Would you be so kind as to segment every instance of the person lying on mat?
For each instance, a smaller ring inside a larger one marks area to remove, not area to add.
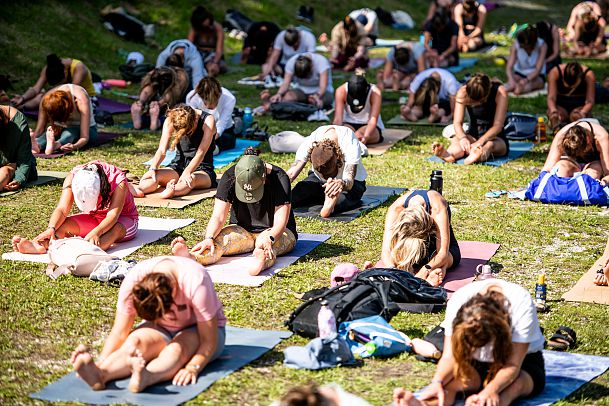
[[[16,107],[22,109],[38,109],[43,97],[45,93],[44,88],[46,84],[54,87],[63,84],[71,83],[80,86],[85,89],[90,97],[95,97],[96,93],[93,83],[91,72],[84,63],[76,59],[70,58],[60,58],[55,54],[51,54],[46,57],[47,63],[40,73],[39,78],[33,86],[27,89],[25,93],[16,96],[11,99],[11,104]]]
[[[140,392],[157,383],[171,380],[173,385],[182,386],[195,384],[199,375],[207,365],[219,357],[224,350],[226,317],[210,276],[202,266],[190,259],[170,256],[160,256],[141,262],[128,273],[120,287],[114,324],[96,362],[86,345],[81,344],[72,352],[70,360],[76,373],[94,390],[104,390],[109,381],[130,377],[128,388],[131,392]],[[133,327],[137,317],[143,320]]]
[[[27,119],[20,111],[13,107],[0,105],[0,139],[3,140],[0,144],[0,192],[7,191],[13,191],[18,189],[30,181],[35,181],[38,177],[36,167],[36,160],[33,155],[31,149],[31,141]]]
[[[584,119],[570,124],[564,127],[557,133],[552,142],[548,156],[542,170],[550,172],[555,165],[560,163],[562,157],[566,155],[563,145],[566,138],[571,145],[570,149],[573,151],[568,155],[576,160],[582,172],[609,185],[609,135],[606,129],[597,122]]]
[[[139,185],[133,187],[134,195],[139,197],[156,192],[159,186],[166,188],[159,196],[166,199],[187,195],[193,190],[213,188],[217,186],[216,176],[213,164],[213,154],[215,147],[216,126],[214,116],[210,113],[181,104],[168,111],[167,118],[164,123],[159,146],[153,158],[149,169],[140,180]],[[176,150],[176,156],[166,168],[160,168],[161,163],[165,157],[171,141],[171,150]],[[212,78],[205,78],[202,80],[216,80]]]
[[[182,63],[179,57],[175,56],[170,56],[167,62],[169,65],[153,69],[142,80],[138,100],[133,103],[131,107],[131,115],[134,129],[143,129],[143,116],[147,114],[149,117],[149,126],[150,130],[155,131],[161,126],[160,117],[165,114],[167,108],[170,108],[183,101],[190,85],[188,75],[182,67]]]
[[[425,47],[420,43],[410,44],[405,42],[391,48],[386,57],[383,69],[378,71],[377,76],[377,87],[382,90],[388,88],[396,91],[408,88],[415,75],[425,69]]]
[[[483,33],[487,10],[484,4],[480,4],[475,0],[466,0],[455,5],[454,12],[454,19],[459,28],[458,45],[460,52],[474,52],[484,44],[484,35]]]
[[[115,166],[101,161],[93,161],[83,165],[77,166],[69,173],[64,182],[60,199],[48,222],[48,227],[32,240],[19,236],[13,236],[12,241],[13,250],[25,254],[45,254],[51,240],[78,236],[106,250],[111,247],[114,243],[128,241],[134,238],[138,231],[138,214],[133,197],[127,186],[127,181],[124,171]],[[81,212],[70,216],[74,202]]]
[[[269,75],[283,76],[285,65],[294,56],[304,53],[315,53],[316,39],[314,34],[307,30],[303,29],[298,29],[291,26],[280,32],[276,37],[273,44],[271,53],[266,62],[262,66],[262,72],[258,78],[263,80]]]
[[[398,198],[389,208],[385,221],[380,266],[397,268],[413,274],[419,278],[424,279],[433,286],[439,286],[443,281],[447,271],[456,267],[460,263],[461,255],[459,247],[451,225],[451,212],[448,202],[440,193],[432,190],[415,190]]]
[[[352,129],[344,126],[326,125],[318,128],[306,138],[297,150],[294,164],[290,167],[287,173],[291,182],[295,180],[308,162],[312,164],[308,177],[296,184],[292,192],[292,206],[297,207],[324,204],[319,215],[326,218],[332,215],[348,211],[361,206],[361,199],[366,189],[366,182],[367,172],[363,165],[361,157],[361,144]]]
[[[65,84],[49,90],[44,96],[40,105],[36,128],[31,132],[32,152],[50,154],[56,151],[69,152],[81,149],[89,143],[97,139],[97,125],[95,121],[92,102],[86,90],[80,86],[71,84]]]
[[[445,124],[451,121],[453,112],[455,108],[455,98],[460,86],[460,84],[453,74],[447,70],[439,68],[432,68],[419,73],[410,84],[408,99],[407,104],[400,106],[400,115],[406,120],[415,122],[427,116],[429,123],[439,122]]]
[[[455,22],[451,19],[451,15],[445,11],[438,11],[431,20],[425,23],[424,30],[424,44],[426,51],[425,57],[427,66],[432,67],[444,67],[455,66],[459,64],[459,52],[457,42],[458,38],[459,28]]]
[[[589,67],[582,65],[578,62],[570,62],[566,64],[561,64],[552,69],[548,75],[548,89],[547,100],[549,123],[552,130],[556,131],[568,123],[574,122],[586,117],[591,117],[592,109],[594,108],[596,91],[595,86],[595,74]]]
[[[594,56],[606,51],[606,41],[604,37],[606,23],[605,19],[601,16],[600,6],[594,2],[590,1],[586,1],[579,4],[573,8],[567,28],[567,32],[566,41],[571,42],[570,46],[566,52],[572,56]]]
[[[217,147],[214,152],[214,155],[222,151],[235,148],[236,138],[234,134],[234,124],[232,116],[233,111],[236,104],[236,98],[229,90],[221,86],[218,80],[212,77],[208,77],[202,79],[194,90],[190,91],[186,97],[186,103],[192,107],[213,115],[215,119],[217,132],[215,142]]]
[[[237,163],[226,171],[220,180],[215,198],[214,210],[208,224],[204,240],[196,244],[189,250],[183,238],[179,237],[171,241],[173,255],[192,258],[204,266],[216,263],[221,257],[242,254],[251,252],[251,255],[234,267],[247,270],[250,275],[257,275],[274,264],[277,257],[290,252],[295,246],[298,236],[291,204],[291,195],[289,178],[281,168],[265,162],[258,157],[259,151],[249,146]],[[229,225],[224,227],[229,211],[230,215]]]
[[[213,77],[227,72],[228,69],[224,60],[224,32],[221,24],[214,20],[214,16],[206,7],[199,5],[193,11],[190,18],[191,26],[188,36],[188,38],[197,48],[201,56],[203,63],[208,74]]]
[[[537,29],[539,37],[544,41],[547,47],[546,58],[546,71],[548,75],[554,67],[562,63],[560,52],[561,52],[561,40],[559,28],[558,26],[548,21],[540,21],[535,24],[535,28]]]
[[[374,85],[370,85],[363,74],[355,74],[350,78],[348,82],[340,86],[335,93],[335,109],[333,125],[343,125],[353,130],[360,142],[367,145],[379,143],[383,141],[383,137],[382,132],[385,128],[380,114],[382,101],[381,91]]]
[[[332,79],[331,66],[327,58],[322,55],[314,53],[304,53],[291,57],[285,65],[285,73],[283,82],[277,93],[270,98],[270,103],[287,102],[297,102],[311,104],[317,106],[319,109],[331,107],[334,95],[334,89],[332,85]],[[262,95],[264,101],[266,94],[264,91]]]
[[[437,156],[447,162],[454,162],[463,157],[467,165],[488,160],[492,156],[499,157],[507,155],[509,151],[509,145],[504,132],[504,128],[508,105],[508,96],[505,87],[497,82],[492,82],[487,75],[479,73],[472,76],[457,92],[455,109],[452,128],[453,133],[448,150],[444,149],[443,145],[437,142],[432,143],[432,152]],[[465,130],[463,124],[466,109],[470,118],[469,128]]]
[[[203,77],[207,76],[207,72],[203,64],[203,61],[197,48],[193,43],[186,39],[180,39],[172,41],[158,56],[156,63],[156,68],[169,65],[172,66],[179,66],[184,68],[188,74],[190,80],[189,85],[189,89],[195,88],[196,86]],[[171,62],[172,58],[177,58],[181,62],[178,64]]]
[[[538,35],[537,29],[533,26],[528,26],[517,33],[516,38],[511,48],[509,57],[506,66],[506,74],[509,82],[505,85],[506,91],[511,92],[517,95],[528,93],[535,90],[542,89],[544,85],[546,73],[546,62],[547,46],[543,40]]]
[[[352,71],[358,68],[367,68],[369,61],[366,47],[371,44],[364,27],[361,23],[349,16],[347,16],[334,26],[331,32],[329,48],[331,55],[330,61],[333,69],[341,69],[346,72]]]
[[[518,285],[499,279],[490,279],[469,284],[455,292],[448,304],[445,318],[441,325],[445,329],[444,350],[430,384],[418,396],[401,388],[394,389],[393,399],[396,406],[414,406],[428,404],[454,405],[457,394],[466,393],[465,404],[469,406],[480,405],[509,405],[517,399],[538,396],[545,387],[546,379],[543,353],[544,341],[533,300],[529,292]]]

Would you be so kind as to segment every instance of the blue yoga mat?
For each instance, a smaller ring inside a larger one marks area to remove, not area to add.
[[[248,147],[255,147],[259,145],[260,141],[251,140],[237,139],[235,148],[223,151],[214,157],[214,168],[218,169],[231,163],[241,156]],[[165,166],[169,165],[176,155],[176,150],[168,150],[164,160],[162,161],[161,166]],[[152,158],[143,164],[147,166],[150,166],[152,162]]]
[[[472,67],[476,64],[479,59],[480,58],[460,58],[459,65],[449,67],[445,68],[452,73],[457,73],[465,69],[471,68]]]
[[[514,160],[520,157],[533,148],[534,144],[529,142],[515,141],[510,141],[509,144],[510,150],[508,155],[506,156],[489,159],[489,160],[483,163],[486,165],[499,167],[505,164],[510,161]],[[429,161],[441,163],[447,163],[438,157],[433,156],[428,158]],[[455,163],[459,165],[463,165],[464,159],[462,158],[455,162]]]
[[[228,375],[258,358],[273,348],[283,339],[290,337],[292,333],[279,331],[266,331],[232,327],[226,326],[226,344],[223,354],[215,361],[206,367],[199,377],[196,384],[181,387],[172,385],[169,381],[149,388],[144,392],[135,394],[128,391],[127,387],[129,380],[125,379],[109,383],[104,391],[94,391],[82,380],[72,373],[49,385],[39,392],[29,395],[33,398],[47,401],[80,402],[90,404],[137,404],[157,406],[178,405],[195,397],[205,390],[216,381]]]
[[[605,357],[543,350],[543,354],[545,363],[546,377],[546,384],[544,389],[541,394],[532,398],[519,400],[513,403],[514,406],[548,406],[566,397],[588,382],[605,372],[609,367],[609,357]],[[455,406],[460,406],[464,405],[464,400],[459,400],[455,402]]]

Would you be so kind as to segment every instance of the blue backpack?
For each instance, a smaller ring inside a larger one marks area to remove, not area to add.
[[[597,180],[586,174],[577,173],[574,177],[560,177],[556,175],[557,168],[553,168],[550,172],[542,171],[538,177],[530,182],[525,193],[525,197],[530,200],[544,203],[578,205],[594,205],[605,206],[609,204],[609,187],[603,185]]]
[[[380,316],[372,316],[364,318],[340,323],[338,334],[347,341],[352,353],[359,358],[365,358],[373,356],[389,356],[405,352],[410,352],[412,349],[411,341],[407,335],[395,329],[384,319]]]

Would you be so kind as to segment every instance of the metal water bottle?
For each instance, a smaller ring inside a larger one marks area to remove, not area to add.
[[[318,327],[319,337],[323,338],[331,336],[337,333],[336,322],[335,316],[332,310],[329,309],[327,300],[323,300],[321,303],[321,307],[318,314]]]
[[[443,187],[443,183],[442,170],[432,170],[430,177],[430,185],[429,189],[434,190],[441,194],[442,194]]]
[[[542,311],[546,311],[546,300],[547,286],[545,282],[545,272],[538,275],[538,280],[535,287],[535,303],[537,310]]]

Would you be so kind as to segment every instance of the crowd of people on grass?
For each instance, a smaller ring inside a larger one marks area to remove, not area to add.
[[[142,80],[138,99],[130,106],[134,128],[160,129],[159,144],[149,169],[136,184],[129,183],[122,168],[97,160],[75,166],[63,183],[60,199],[44,230],[31,239],[16,235],[12,240],[13,250],[25,254],[43,254],[53,240],[77,235],[105,250],[138,234],[138,212],[134,199],[160,191],[163,199],[185,196],[194,190],[218,188],[204,237],[192,244],[180,236],[171,241],[172,256],[157,257],[138,263],[121,284],[114,323],[97,360],[82,344],[72,354],[71,361],[79,376],[95,390],[103,390],[109,381],[130,376],[129,390],[138,392],[160,381],[171,380],[177,385],[193,384],[201,371],[224,351],[226,316],[205,267],[227,256],[249,253],[238,265],[252,275],[258,275],[296,247],[298,233],[293,208],[321,205],[320,216],[326,218],[357,208],[367,188],[366,145],[383,143],[385,126],[381,117],[383,90],[408,91],[408,101],[399,108],[403,120],[446,124],[450,145],[434,142],[431,147],[434,155],[451,164],[464,157],[466,165],[509,154],[509,144],[504,130],[510,94],[519,95],[547,87],[547,116],[555,134],[543,169],[568,178],[581,171],[605,183],[609,183],[609,133],[592,117],[598,85],[593,70],[576,60],[562,62],[561,53],[566,56],[598,56],[606,52],[605,29],[609,1],[584,1],[574,7],[564,33],[551,21],[540,21],[517,31],[507,59],[505,84],[483,73],[474,73],[462,84],[447,68],[459,64],[459,54],[474,51],[486,45],[484,37],[487,8],[474,0],[432,0],[423,26],[422,42],[393,45],[372,84],[364,76],[369,63],[368,50],[379,38],[378,18],[372,9],[353,10],[318,40],[327,47],[329,57],[316,51],[317,39],[307,28],[290,26],[283,30],[267,20],[252,24],[242,49],[241,62],[260,66],[259,79],[284,78],[276,93],[264,92],[263,103],[300,102],[335,110],[332,124],[319,126],[298,147],[293,165],[285,169],[263,160],[251,146],[219,179],[212,162],[215,154],[235,146],[233,115],[237,97],[216,78],[227,71],[224,52],[224,30],[204,6],[194,8],[187,38],[174,40],[159,54],[154,68]],[[493,279],[462,287],[449,301],[444,322],[444,351],[430,385],[419,395],[397,388],[393,396],[396,405],[453,404],[458,393],[468,393],[466,405],[508,404],[518,398],[539,395],[545,384],[543,337],[530,293],[514,283]],[[35,154],[81,150],[98,137],[94,116],[96,100],[91,70],[82,61],[50,54],[35,84],[0,107],[0,191],[14,191],[37,179]],[[398,198],[388,209],[377,266],[399,269],[438,287],[462,259],[447,200],[435,190],[414,190]],[[352,405],[367,403],[335,386],[311,386],[293,389],[277,403],[281,405],[317,404]],[[332,70],[355,73],[334,89]],[[38,110],[37,122],[31,130],[22,110]],[[608,265],[595,279],[597,285],[609,284]],[[163,168],[162,163],[169,151],[176,151],[173,160]],[[609,241],[604,255],[609,258]],[[306,167],[306,176],[297,180]]]

